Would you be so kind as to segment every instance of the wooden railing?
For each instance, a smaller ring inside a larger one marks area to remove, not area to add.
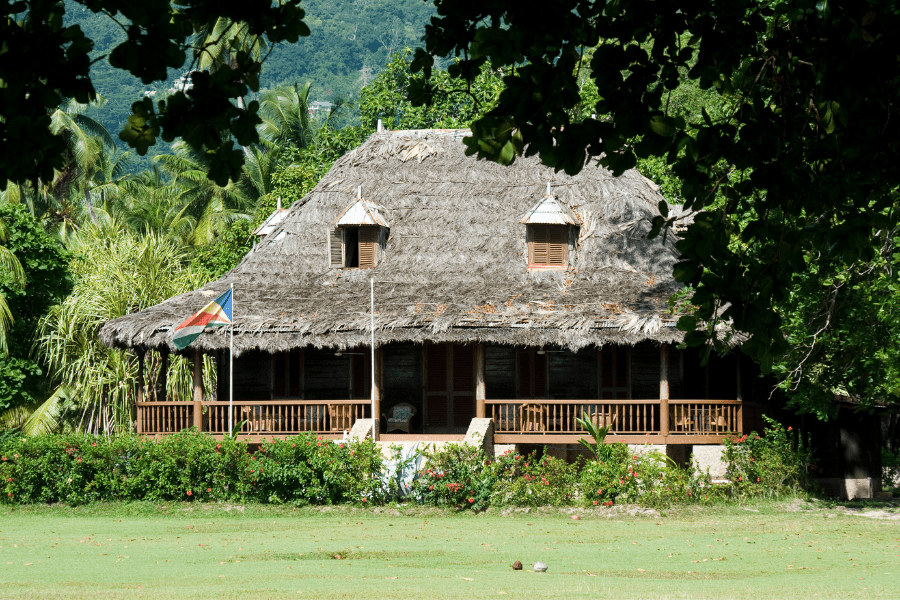
[[[743,431],[743,404],[734,400],[662,400],[658,399],[598,400],[514,399],[516,400],[485,400],[485,416],[493,419],[496,443],[544,443],[575,444],[587,434],[576,419],[586,414],[597,426],[610,426],[608,441],[625,441],[629,443],[676,444],[720,443],[724,437],[738,437]],[[233,423],[242,423],[239,434],[243,436],[285,436],[308,432],[337,437],[350,429],[356,420],[371,417],[370,400],[292,400],[234,401]],[[229,406],[227,402],[194,402],[142,402],[137,404],[137,430],[138,434],[157,435],[174,433],[192,426],[215,435],[228,434]]]
[[[741,402],[733,400],[662,400],[658,399],[596,400],[519,399],[515,400],[485,400],[486,417],[494,419],[495,441],[502,443],[575,443],[587,434],[576,419],[585,415],[598,426],[610,428],[609,441],[626,441],[630,443],[721,443],[722,438],[740,435],[743,429]]]
[[[371,417],[370,401],[366,400],[289,400],[233,401],[233,421],[235,425],[242,423],[238,435],[274,435],[279,436],[310,432],[321,434],[340,434],[350,429],[356,420]],[[223,435],[229,432],[229,404],[225,402],[194,402],[137,402],[137,416],[136,429],[139,434],[157,435],[177,432],[192,426],[215,435]]]

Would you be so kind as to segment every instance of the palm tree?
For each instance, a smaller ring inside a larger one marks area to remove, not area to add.
[[[40,406],[33,407],[26,429],[33,432],[51,429],[67,414],[70,427],[97,433],[130,430],[130,407],[136,395],[137,362],[134,356],[105,346],[98,339],[99,328],[105,321],[137,311],[194,288],[202,282],[186,265],[186,250],[174,241],[153,233],[142,235],[131,232],[115,219],[85,226],[68,240],[68,247],[77,258],[72,265],[75,282],[72,293],[61,303],[52,307],[40,321],[36,348],[48,365],[50,377],[58,383],[55,393]],[[177,358],[170,365],[170,392],[187,395],[190,388],[190,364]]]
[[[22,289],[25,285],[25,277],[22,265],[14,253],[4,246],[0,246],[0,272],[10,283],[11,287]],[[0,292],[0,352],[4,355],[8,354],[7,333],[13,321],[13,316],[5,297]],[[5,242],[8,238],[8,227],[4,221],[0,219],[0,240]]]
[[[163,172],[171,176],[175,187],[179,206],[184,207],[184,215],[194,218],[196,223],[189,240],[194,244],[204,244],[212,242],[216,232],[221,230],[227,223],[236,218],[249,218],[247,212],[252,209],[255,198],[247,195],[240,185],[231,182],[225,187],[218,186],[207,177],[208,167],[205,157],[191,149],[189,145],[180,141],[173,145],[174,153],[155,157]]]

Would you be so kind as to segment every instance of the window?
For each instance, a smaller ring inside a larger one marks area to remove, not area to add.
[[[370,269],[375,267],[381,258],[388,239],[389,225],[383,216],[384,208],[361,198],[361,188],[357,189],[357,197],[335,220],[329,233],[328,242],[329,264],[332,269]]]
[[[517,353],[517,397],[526,399],[541,398],[547,398],[548,376],[548,363],[546,353],[533,348],[518,348]]]
[[[351,268],[370,269],[376,267],[379,251],[381,228],[376,226],[349,226],[335,228],[330,232],[329,247],[331,268]]]
[[[568,247],[569,225],[556,225],[534,224],[527,226],[528,240],[528,259],[529,267],[543,268],[550,267],[568,267]]]

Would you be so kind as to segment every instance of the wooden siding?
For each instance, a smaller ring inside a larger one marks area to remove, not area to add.
[[[305,398],[313,400],[322,399],[347,399],[350,392],[350,355],[335,356],[334,351],[329,349],[307,349],[305,357]]]
[[[565,352],[551,352],[547,354],[549,362],[549,398],[597,398],[597,352],[595,348],[584,348],[577,353]],[[504,397],[512,397],[510,394]]]

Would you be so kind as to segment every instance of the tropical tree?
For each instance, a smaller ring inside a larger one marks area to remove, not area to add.
[[[9,286],[23,290],[25,286],[25,278],[24,271],[20,262],[14,253],[4,246],[0,246],[0,279],[6,281]],[[0,291],[0,354],[4,355],[8,354],[7,334],[12,324],[14,318],[4,294]],[[0,219],[0,241],[5,242],[9,236],[8,226],[4,220]]]
[[[0,294],[14,320],[7,320],[5,335],[6,350],[0,353],[0,413],[39,403],[49,392],[49,385],[45,376],[46,368],[32,352],[39,320],[49,307],[60,301],[71,289],[67,255],[59,241],[53,238],[23,204],[0,204],[0,220],[5,230],[4,255],[8,264],[0,268]]]
[[[51,307],[40,322],[36,348],[39,354],[46,362],[56,389],[48,400],[34,410],[28,429],[36,431],[62,426],[100,433],[130,430],[132,421],[131,406],[136,396],[137,361],[134,356],[105,346],[98,339],[99,328],[105,321],[143,309],[198,286],[199,278],[187,265],[187,252],[174,241],[151,232],[141,235],[133,233],[115,219],[85,226],[69,239],[68,247],[73,256],[72,267],[74,282],[72,293],[61,302]],[[169,393],[188,393],[190,367],[185,360],[172,360]]]
[[[182,207],[177,214],[195,219],[195,225],[190,237],[191,243],[195,245],[207,244],[213,241],[216,232],[221,230],[232,220],[238,218],[247,218],[254,206],[254,199],[252,195],[248,196],[240,185],[230,181],[224,188],[209,180],[206,175],[208,167],[205,156],[193,151],[186,143],[178,142],[173,145],[174,154],[163,154],[155,157],[164,173],[172,177],[177,205]]]

